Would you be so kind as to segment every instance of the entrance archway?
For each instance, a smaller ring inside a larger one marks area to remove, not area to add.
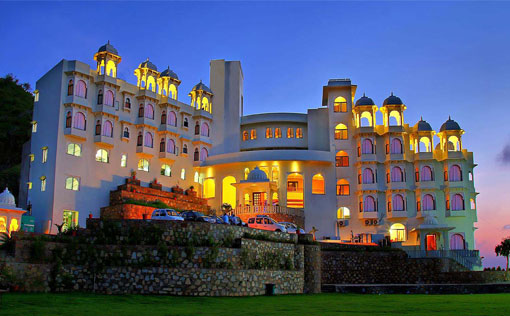
[[[229,204],[234,208],[236,207],[236,187],[231,184],[237,183],[235,177],[232,176],[228,176],[222,179],[222,204],[228,203]]]

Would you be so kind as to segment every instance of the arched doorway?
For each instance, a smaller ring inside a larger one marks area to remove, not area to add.
[[[222,204],[228,203],[229,204],[234,208],[236,207],[236,188],[232,184],[236,183],[236,178],[232,176],[228,176],[222,179]]]
[[[287,207],[292,208],[304,208],[304,203],[303,176],[297,173],[293,173],[288,176],[287,181]]]

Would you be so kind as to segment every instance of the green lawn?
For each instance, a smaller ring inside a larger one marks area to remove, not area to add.
[[[311,316],[344,315],[414,315],[460,315],[489,315],[493,316],[510,314],[510,294],[456,295],[365,295],[343,294],[295,295],[269,297],[219,298],[204,298],[130,295],[126,296],[114,296],[83,294],[24,294],[10,293],[3,295],[0,307],[0,315],[34,315],[41,316],[46,315],[71,316],[91,315],[106,316],[111,315],[125,316],[134,315],[138,316],[147,315],[154,316],[163,315],[167,316],[180,315],[280,315]]]

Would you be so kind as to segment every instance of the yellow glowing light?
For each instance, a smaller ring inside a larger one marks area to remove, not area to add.
[[[390,229],[390,240],[395,242],[399,242],[407,240],[406,239],[406,229],[404,225],[399,223],[396,223],[392,225]]]
[[[236,188],[231,184],[236,183],[236,179],[232,176],[226,176],[222,181],[222,203],[227,203],[231,205],[231,206],[235,208],[236,204]]]
[[[304,208],[304,203],[303,176],[297,173],[293,173],[288,176],[287,181],[287,207],[292,208]]]
[[[9,233],[11,234],[13,232],[17,231],[19,228],[18,220],[14,218],[12,219],[11,220],[11,221],[9,229]]]
[[[209,179],[205,179],[203,183],[203,194],[205,198],[214,198],[215,196],[215,183],[214,179],[210,178]]]
[[[312,181],[312,194],[325,194],[325,183],[324,178],[321,174],[317,174],[313,176]]]
[[[291,164],[291,172],[299,172],[300,170],[300,166],[298,162],[297,161],[293,161]]]

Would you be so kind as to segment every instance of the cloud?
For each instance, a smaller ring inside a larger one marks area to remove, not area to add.
[[[510,224],[506,225],[504,225],[503,228],[505,230],[510,230]]]
[[[498,156],[498,161],[506,165],[510,165],[510,144],[507,143],[504,147],[503,149]]]

